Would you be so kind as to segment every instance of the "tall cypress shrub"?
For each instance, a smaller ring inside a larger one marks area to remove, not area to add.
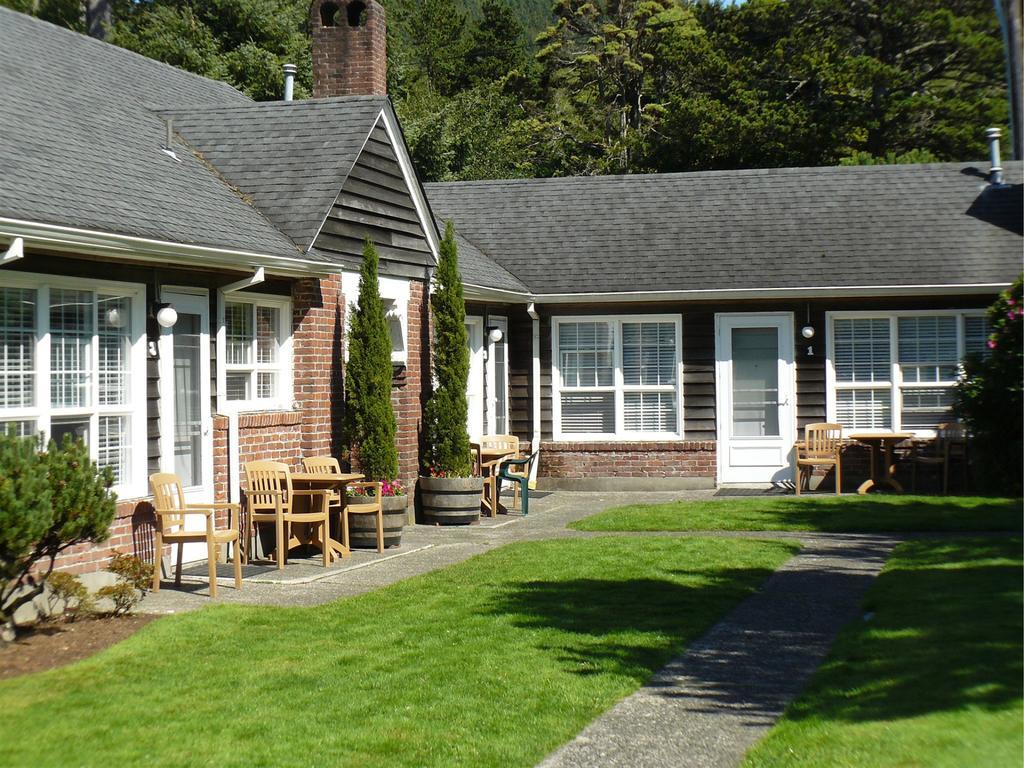
[[[391,401],[392,379],[391,342],[383,302],[380,295],[378,273],[379,257],[373,244],[368,237],[364,245],[357,307],[351,316],[348,338],[349,357],[346,371],[347,419],[348,435],[361,472],[371,481],[393,481],[398,475],[398,455],[395,443],[396,421]]]
[[[458,258],[453,225],[448,221],[440,248],[440,256],[431,303],[434,327],[434,389],[424,411],[424,470],[427,475],[454,477],[470,477],[472,470],[472,458],[467,428],[468,406],[466,391],[470,365],[463,288],[458,268]]]

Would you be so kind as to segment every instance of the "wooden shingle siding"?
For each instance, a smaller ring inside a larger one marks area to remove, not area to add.
[[[522,306],[509,306],[507,313],[509,325],[508,337],[509,377],[509,417],[511,432],[523,440],[531,440],[533,433],[533,419],[531,375],[532,375],[532,319],[527,315]]]
[[[848,310],[910,310],[984,308],[995,296],[930,297],[859,299],[833,299],[735,302],[665,303],[639,305],[541,305],[541,389],[542,439],[553,440],[552,403],[552,316],[669,314],[682,316],[683,346],[683,427],[685,441],[716,441],[715,314],[720,313],[789,312],[793,313],[797,406],[797,426],[801,433],[806,424],[826,420],[826,312]],[[526,341],[512,353],[518,377],[514,386],[526,392],[513,394],[511,421],[521,438],[532,433],[532,413],[529,396],[531,368],[516,362],[515,356],[521,355],[528,363],[533,354]],[[817,331],[810,343],[801,336],[801,328],[809,322]],[[528,340],[531,329],[527,320],[520,334]],[[808,347],[813,347],[813,355],[807,355]]]
[[[431,252],[411,194],[401,170],[395,151],[382,125],[378,121],[349,174],[314,243],[316,249],[332,256],[347,267],[357,268],[360,262],[365,238],[369,237],[375,244],[382,262],[381,271],[386,274],[422,277],[423,268],[433,264]]]

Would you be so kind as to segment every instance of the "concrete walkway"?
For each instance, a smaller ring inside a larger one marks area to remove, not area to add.
[[[824,659],[839,628],[858,615],[859,601],[898,541],[879,537],[830,536],[805,540],[805,549],[778,570],[758,593],[744,602],[655,676],[650,683],[602,715],[572,741],[541,762],[541,768],[605,768],[732,767],[739,764],[747,750],[768,731]]]
[[[649,684],[605,713],[573,740],[543,761],[542,768],[603,767],[736,766],[747,749],[769,729],[822,661],[839,629],[858,613],[859,601],[900,537],[780,532],[590,533],[567,530],[566,524],[610,507],[637,502],[637,493],[585,493],[557,492],[531,502],[531,516],[508,515],[467,527],[410,526],[404,531],[402,547],[383,554],[356,551],[351,558],[327,570],[314,563],[297,562],[281,575],[249,579],[236,591],[230,578],[222,578],[217,603],[268,605],[315,605],[359,594],[456,563],[510,542],[611,535],[793,539],[800,541],[804,549],[777,571],[759,590],[655,676]],[[139,610],[157,613],[189,611],[210,605],[205,577],[146,597]],[[656,503],[681,499],[711,499],[711,491],[644,493],[644,501]],[[230,566],[222,565],[221,577],[230,576]]]

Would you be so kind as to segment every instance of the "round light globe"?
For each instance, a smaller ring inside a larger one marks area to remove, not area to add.
[[[172,306],[168,305],[163,307],[157,312],[156,319],[158,324],[163,328],[172,328],[176,323],[178,318],[178,314]]]
[[[812,326],[808,325],[802,328],[801,331],[802,336],[806,339],[812,339],[815,335],[815,330]]]
[[[503,337],[503,331],[499,328],[492,328],[489,332],[488,337],[490,342],[497,343],[501,341]]]

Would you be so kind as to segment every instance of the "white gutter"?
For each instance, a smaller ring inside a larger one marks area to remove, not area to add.
[[[24,241],[22,237],[14,238],[6,252],[0,255],[0,266],[6,265],[13,262],[24,258]]]
[[[464,282],[463,285],[465,298],[469,300],[477,300],[484,301],[491,300],[501,302],[516,303],[514,302],[527,303],[534,301],[534,296],[531,294],[510,290],[493,288]]]
[[[540,458],[539,454],[542,434],[541,423],[541,386],[540,377],[541,373],[540,346],[540,317],[536,309],[535,304],[531,302],[526,309],[532,320],[532,399],[533,432],[531,440],[531,451],[537,454],[530,470],[529,484],[535,485],[537,477]]]
[[[318,264],[298,257],[292,258],[247,251],[179,243],[0,217],[0,238],[23,238],[29,244],[64,252],[129,258],[137,261],[166,263],[171,261],[178,265],[190,266],[256,269],[262,266],[275,274],[295,277],[326,276],[339,271],[335,266]]]
[[[536,294],[532,299],[538,303],[588,303],[604,301],[648,301],[739,299],[821,298],[830,297],[871,297],[933,295],[945,293],[970,294],[984,294],[997,293],[1011,284],[1007,283],[899,285],[891,286],[849,286],[843,287],[825,286],[740,289],[716,289],[621,292],[604,292],[557,294]]]

